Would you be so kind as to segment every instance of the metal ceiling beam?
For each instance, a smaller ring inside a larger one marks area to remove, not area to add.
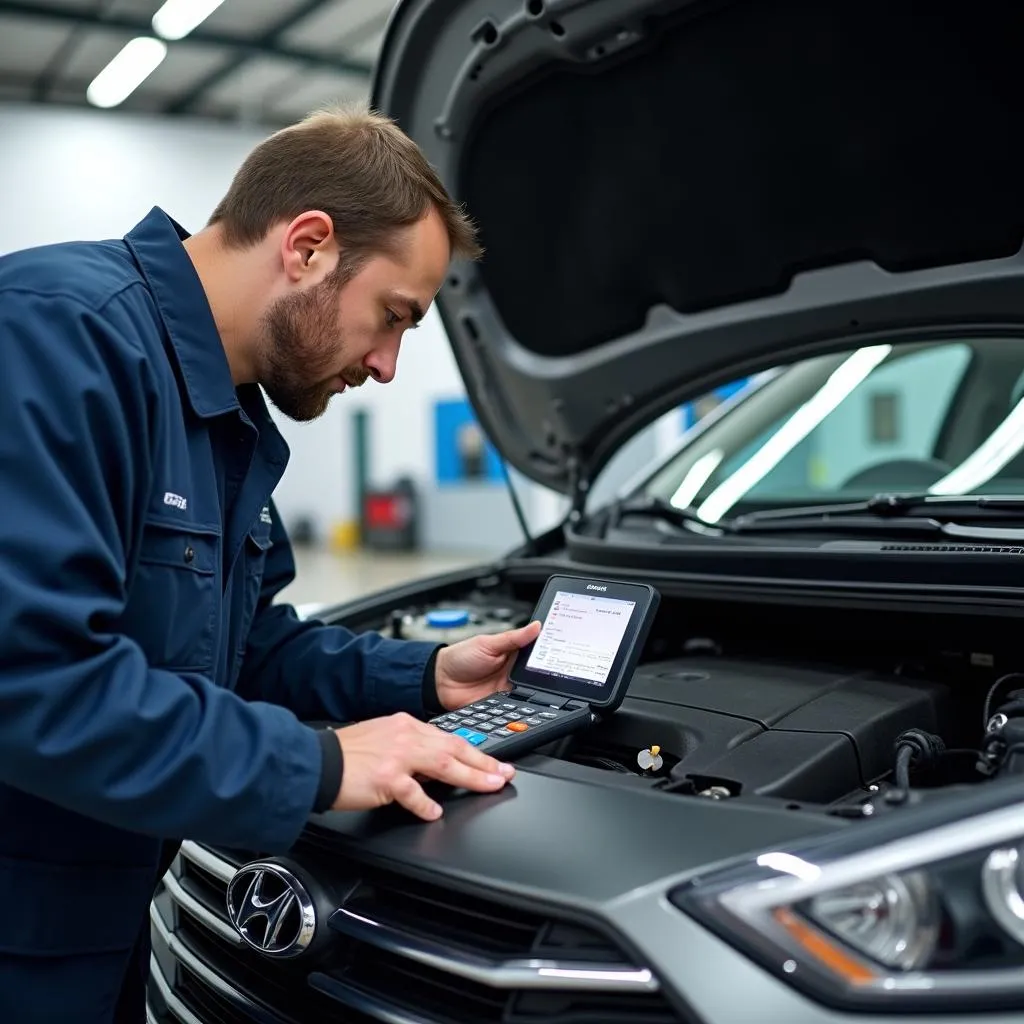
[[[274,30],[251,40],[199,27],[186,37],[189,44],[230,50],[234,55],[229,63],[237,60],[241,63],[254,57],[266,57],[294,61],[308,67],[369,77],[373,68],[367,64],[284,45],[274,37],[278,34]],[[38,21],[49,21],[67,28],[109,29],[134,34],[153,35],[151,20],[122,14],[98,14],[59,4],[38,5],[24,0],[0,0],[0,15],[14,15]],[[315,6],[321,6],[323,0],[316,0]]]
[[[185,114],[191,111],[208,92],[236,72],[256,54],[238,52],[222,66],[208,74],[165,108],[164,113],[175,115]],[[270,25],[258,38],[257,42],[268,53],[275,55],[280,53],[283,35],[307,17],[324,7],[330,0],[306,0],[297,7]],[[368,65],[354,65],[352,61],[340,59],[331,66],[334,71],[348,72],[355,66],[363,67],[365,77],[369,78],[373,69]]]

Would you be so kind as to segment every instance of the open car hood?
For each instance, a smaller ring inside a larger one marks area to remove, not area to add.
[[[392,14],[374,81],[372,105],[389,114],[418,142],[480,227],[486,256],[477,264],[456,263],[436,300],[476,414],[501,454],[526,476],[565,493],[579,492],[630,435],[681,401],[720,384],[797,357],[935,330],[1014,329],[1024,321],[1024,80],[1019,71],[1024,5],[919,0],[404,0]]]

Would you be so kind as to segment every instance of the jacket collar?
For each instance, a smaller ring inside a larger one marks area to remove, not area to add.
[[[195,412],[201,417],[212,417],[240,408],[227,360],[206,295],[194,266],[182,244],[190,235],[157,206],[125,236],[124,240],[136,259],[157,305],[181,372],[188,398]]]
[[[266,454],[278,466],[288,461],[289,449],[272,418],[258,387],[246,388],[245,409],[239,399],[207,296],[193,264],[182,244],[191,234],[159,208],[155,207],[123,238],[138,264],[155,300],[180,371],[189,403],[200,418],[210,418],[235,411],[244,420],[255,426]]]

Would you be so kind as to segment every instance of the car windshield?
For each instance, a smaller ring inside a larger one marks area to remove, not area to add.
[[[1024,494],[1024,339],[1004,337],[865,347],[795,363],[736,395],[725,407],[695,427],[682,448],[641,488],[641,492],[694,511],[706,522],[715,523],[749,511],[864,499],[884,491],[940,494]]]

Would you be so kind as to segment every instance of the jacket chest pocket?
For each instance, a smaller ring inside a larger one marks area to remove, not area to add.
[[[124,630],[140,644],[151,666],[180,671],[212,672],[220,602],[218,565],[221,541],[220,533],[191,525],[151,520],[145,524],[138,563],[122,622]]]

